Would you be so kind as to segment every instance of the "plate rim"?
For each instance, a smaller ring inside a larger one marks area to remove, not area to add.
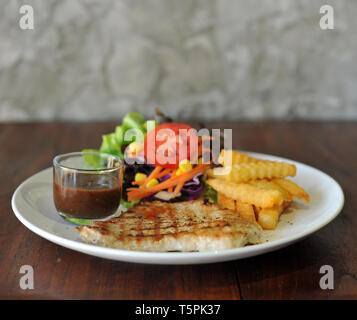
[[[342,210],[345,200],[343,190],[339,183],[329,175],[315,167],[286,158],[273,155],[240,150],[240,152],[246,153],[252,156],[261,157],[270,157],[275,158],[279,161],[287,161],[316,171],[336,185],[339,195],[340,203],[331,209],[327,219],[316,225],[306,230],[281,239],[274,240],[254,245],[218,251],[192,252],[154,252],[127,250],[103,247],[64,238],[60,236],[56,235],[37,226],[23,216],[16,205],[16,201],[23,186],[31,180],[47,171],[52,170],[52,166],[38,172],[29,177],[18,186],[13,194],[11,201],[12,208],[17,218],[23,225],[36,234],[43,238],[56,244],[76,251],[95,256],[113,260],[149,264],[192,264],[213,263],[232,260],[236,260],[274,251],[292,244],[299,241],[323,228],[337,217]]]

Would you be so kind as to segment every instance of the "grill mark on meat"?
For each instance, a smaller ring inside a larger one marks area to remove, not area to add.
[[[178,229],[176,215],[174,215],[173,211],[171,206],[169,206],[167,211],[172,223],[172,227],[176,230],[175,231],[173,234],[174,237],[176,237],[178,233]]]
[[[248,241],[258,242],[261,228],[256,224],[244,221],[231,211],[222,209],[215,205],[205,206],[202,201],[196,200],[178,203],[166,203],[160,202],[142,203],[124,212],[117,218],[113,218],[107,221],[97,221],[88,226],[78,228],[82,239],[89,243],[116,248],[131,250],[158,251],[170,251],[174,250],[185,251],[194,251],[221,250],[246,245]]]
[[[163,235],[161,233],[161,222],[159,217],[156,217],[155,222],[153,223],[155,223],[154,227],[155,231],[155,240],[157,241],[163,238]]]
[[[156,237],[156,235],[138,235],[128,234],[127,237],[140,238],[146,238],[144,239],[150,238],[148,237],[155,239],[153,240],[157,240]],[[213,226],[208,226],[200,227],[200,230],[195,232],[204,234],[205,232],[203,231],[211,230],[215,227],[217,228],[221,227],[225,227],[225,225],[221,226],[218,225],[218,226],[211,227]],[[176,237],[193,233],[190,231],[181,231],[181,232],[177,234],[175,233],[170,233],[166,235]],[[245,234],[245,232],[238,231],[238,233]],[[216,235],[219,237],[219,234]],[[228,232],[231,233],[233,232]],[[164,236],[163,234],[162,236]]]
[[[121,224],[120,226],[120,230],[121,238],[124,239],[125,239],[126,233],[127,235],[126,228],[125,224]],[[117,239],[119,238],[117,237],[116,237]]]
[[[219,222],[215,221],[210,221],[212,222],[202,223],[196,223],[188,224],[182,227],[175,228],[175,227],[171,225],[162,227],[155,225],[153,228],[141,228],[143,229],[135,228],[131,228],[130,230],[140,231],[154,231],[155,236],[158,234],[161,236],[158,232],[163,231],[174,228],[174,229],[180,231],[177,233],[186,232],[181,230],[182,228],[186,229],[192,227],[196,227],[200,229],[205,228],[210,228],[221,227],[230,226],[232,225],[228,222],[223,221]],[[122,235],[125,236],[134,236],[130,233],[126,233]],[[142,236],[147,236],[142,233],[141,233]]]
[[[139,221],[138,226],[139,236],[140,236],[144,236],[143,229],[143,220],[144,220],[142,215],[139,216]],[[141,235],[140,235],[140,231],[141,231]]]
[[[193,215],[191,211],[188,212],[189,219],[188,220],[192,222],[194,221],[194,219]],[[193,223],[192,225],[194,225]]]

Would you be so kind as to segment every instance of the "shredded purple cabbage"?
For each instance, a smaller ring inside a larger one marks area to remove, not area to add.
[[[162,182],[168,180],[171,176],[172,175],[168,174],[163,177],[159,178],[159,181]]]
[[[204,190],[204,185],[200,179],[202,175],[201,173],[197,175],[191,180],[186,182],[182,188],[181,191],[181,196],[175,198],[170,200],[166,201],[162,199],[155,197],[155,195],[152,195],[143,199],[143,201],[162,201],[166,202],[179,201],[188,201],[196,199]],[[170,175],[167,175],[161,178],[160,177],[160,182],[164,181],[170,178]]]

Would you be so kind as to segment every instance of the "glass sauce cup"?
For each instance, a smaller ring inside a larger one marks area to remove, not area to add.
[[[56,156],[53,161],[53,193],[54,203],[57,211],[63,218],[88,219],[102,219],[113,215],[118,209],[120,203],[122,191],[123,165],[122,160],[116,156],[103,153],[89,152],[75,152]]]

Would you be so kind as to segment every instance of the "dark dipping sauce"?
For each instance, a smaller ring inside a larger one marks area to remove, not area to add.
[[[68,217],[88,219],[96,219],[108,217],[116,212],[120,203],[121,195],[121,187],[117,178],[111,175],[101,174],[73,173],[63,175],[60,184],[54,182],[53,187],[54,201],[56,208],[59,213]]]

